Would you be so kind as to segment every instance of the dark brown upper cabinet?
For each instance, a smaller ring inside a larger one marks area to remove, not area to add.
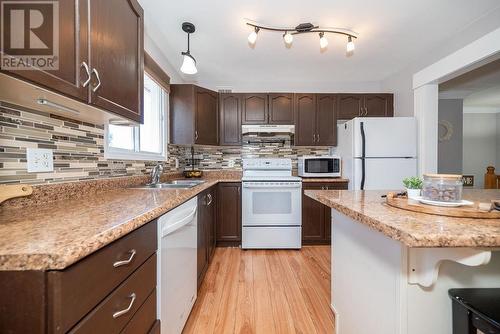
[[[336,101],[337,100],[336,95],[332,94],[318,94],[316,98],[316,136],[316,145],[323,146],[337,146],[337,124]]]
[[[337,111],[338,119],[343,120],[349,120],[356,117],[393,117],[393,94],[376,94],[339,94]]]
[[[310,146],[314,146],[316,143],[316,94],[295,94],[294,102],[295,116],[295,145]]]
[[[59,2],[59,70],[37,70],[1,71],[7,74],[29,81],[44,88],[113,113],[136,122],[143,122],[143,11],[137,0],[69,0]]]
[[[293,101],[293,94],[289,93],[274,93],[268,95],[268,101],[269,105],[268,112],[269,112],[268,121],[269,124],[294,124]]]
[[[242,95],[242,124],[293,124],[294,120],[293,105],[293,93],[274,93],[270,94],[260,93],[246,93]]]
[[[364,100],[365,102],[364,106],[365,110],[364,117],[393,117],[394,110],[393,109],[393,94],[365,94]]]
[[[196,144],[205,145],[218,145],[218,106],[217,102],[218,98],[216,92],[190,84],[178,84],[176,85],[171,85],[170,100],[170,143],[188,145]]]
[[[88,82],[89,76],[86,70],[89,66],[88,43],[88,2],[84,0],[59,1],[59,62],[57,70],[16,70],[8,71],[2,70],[2,72],[31,82],[62,94],[66,96],[74,98],[84,102],[88,102],[89,94]]]
[[[224,93],[219,95],[219,120],[220,122],[219,127],[220,131],[219,142],[220,145],[241,145],[241,118],[242,98],[241,94]]]
[[[337,116],[339,120],[349,120],[360,116],[362,109],[364,105],[363,94],[339,94],[338,97],[338,101]]]
[[[268,94],[258,94],[248,93],[243,95],[242,100],[242,124],[267,124],[268,120]]]
[[[90,33],[91,85],[91,104],[139,122],[143,123],[143,77],[144,73],[143,56],[143,11],[136,0],[90,0]]]
[[[295,94],[294,106],[295,110],[295,145],[300,146],[332,146],[336,145],[337,138],[336,123],[336,96],[333,94]]]

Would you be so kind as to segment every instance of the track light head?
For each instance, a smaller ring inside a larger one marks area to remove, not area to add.
[[[254,31],[252,31],[248,37],[248,42],[252,45],[254,45],[255,44],[257,39],[257,35],[260,29],[258,27],[254,27]]]
[[[320,48],[321,50],[326,49],[328,45],[328,41],[324,34],[324,32],[320,32],[319,34],[320,38]]]

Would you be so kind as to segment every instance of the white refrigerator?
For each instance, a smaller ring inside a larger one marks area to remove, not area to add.
[[[349,179],[349,190],[394,190],[403,189],[402,178],[417,175],[417,126],[416,119],[411,117],[396,117],[384,118],[374,117],[372,118],[355,118],[345,123],[338,124],[338,144],[336,152],[341,156],[343,177]]]

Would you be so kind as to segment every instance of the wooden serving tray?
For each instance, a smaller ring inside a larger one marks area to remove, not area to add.
[[[390,206],[410,211],[435,215],[452,217],[463,218],[493,219],[500,219],[500,211],[493,211],[487,212],[478,210],[477,203],[473,206],[451,207],[441,207],[423,204],[415,200],[409,200],[405,197],[398,197],[393,193],[388,193],[386,199],[386,203]]]
[[[0,204],[6,200],[17,197],[27,196],[31,194],[32,194],[33,190],[32,186],[24,184],[16,184],[14,185],[0,185]]]

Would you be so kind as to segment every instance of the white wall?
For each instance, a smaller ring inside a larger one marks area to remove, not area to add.
[[[463,99],[440,99],[438,107],[438,117],[439,121],[449,122],[453,126],[451,138],[448,140],[438,141],[438,173],[449,174],[462,174],[463,154]],[[443,136],[446,130],[442,127],[439,127],[439,137]]]
[[[498,9],[481,18],[468,26],[464,27],[463,31],[458,31],[444,43],[435,46],[434,51],[423,53],[422,56],[412,62],[406,68],[400,69],[396,69],[395,73],[382,80],[381,86],[382,90],[394,92],[395,96],[395,116],[413,116],[414,112],[413,89],[412,85],[413,75],[420,70],[459,49],[490,32],[500,27],[500,6]],[[398,50],[392,50],[394,53]]]
[[[475,188],[483,188],[484,184],[484,175],[486,171],[486,167],[490,165],[500,169],[500,165],[496,165],[500,154],[499,138],[500,128],[497,128],[498,118],[500,114],[490,113],[483,114],[477,113],[465,113],[463,117],[463,175],[475,175]],[[500,172],[497,169],[497,174]]]

